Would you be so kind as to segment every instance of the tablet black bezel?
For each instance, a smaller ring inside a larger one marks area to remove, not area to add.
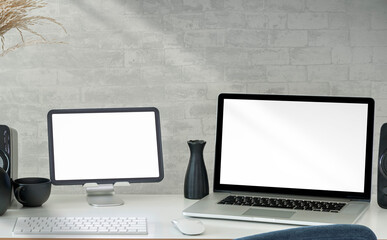
[[[50,176],[51,180],[54,185],[83,185],[88,183],[107,184],[114,184],[118,182],[140,183],[153,182],[160,182],[164,177],[163,157],[162,150],[161,130],[160,123],[160,115],[158,109],[154,107],[135,107],[131,108],[98,108],[76,109],[54,109],[49,111],[47,115],[48,131],[49,158],[50,172]],[[99,179],[79,179],[57,180],[55,177],[55,164],[53,132],[53,127],[52,116],[56,114],[72,114],[95,113],[109,113],[132,112],[152,112],[155,114],[156,136],[158,157],[159,175],[158,177],[134,178],[121,178]]]

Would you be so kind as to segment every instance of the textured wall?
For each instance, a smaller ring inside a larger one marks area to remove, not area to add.
[[[181,193],[189,154],[186,141],[190,139],[203,139],[208,141],[205,151],[205,160],[212,180],[216,108],[216,96],[222,92],[361,96],[372,96],[376,101],[375,147],[378,145],[380,124],[387,121],[387,0],[196,0],[49,0],[48,7],[35,13],[56,18],[68,31],[67,36],[55,25],[36,26],[39,32],[51,39],[65,40],[68,44],[32,46],[18,50],[0,58],[0,123],[16,128],[19,132],[20,176],[49,176],[48,163],[46,115],[51,108],[155,106],[161,110],[162,131],[165,166],[165,180],[159,184],[135,184],[119,191],[140,192]],[[18,39],[17,32],[10,32],[6,37],[6,43],[10,44]],[[54,191],[83,191],[81,187],[67,187],[54,188]]]

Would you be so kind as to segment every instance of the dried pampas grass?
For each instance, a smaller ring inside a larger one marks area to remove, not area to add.
[[[59,26],[66,32],[66,30],[63,25],[58,22],[54,19],[49,17],[37,16],[28,16],[29,12],[33,10],[45,7],[47,4],[41,0],[0,0],[0,28],[1,50],[0,56],[3,56],[13,50],[30,45],[38,44],[65,43],[58,41],[51,41],[47,40],[44,36],[35,31],[31,29],[31,26],[37,25],[41,24],[45,22],[50,22],[55,24]],[[20,33],[21,42],[11,47],[5,48],[5,34],[12,29],[16,29]],[[28,32],[37,37],[38,39],[29,40],[25,40],[23,35],[23,31]]]

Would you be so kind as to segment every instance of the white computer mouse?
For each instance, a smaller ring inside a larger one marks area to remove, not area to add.
[[[195,219],[181,218],[182,219],[178,219],[172,220],[172,222],[177,229],[182,233],[186,235],[198,235],[203,233],[205,229],[204,224],[199,220]]]

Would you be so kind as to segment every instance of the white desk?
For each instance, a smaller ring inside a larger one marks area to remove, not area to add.
[[[51,195],[50,199],[41,207],[35,208],[24,208],[19,204],[14,202],[10,209],[2,216],[0,216],[0,238],[13,238],[12,229],[15,221],[18,216],[123,216],[146,217],[148,221],[148,230],[149,234],[144,236],[137,235],[129,236],[113,236],[113,238],[152,239],[185,239],[189,238],[198,239],[232,239],[249,235],[294,227],[290,225],[271,224],[247,222],[207,219],[202,219],[206,229],[204,234],[194,237],[185,236],[175,229],[171,223],[171,219],[182,218],[182,210],[196,201],[188,200],[181,195],[118,195],[125,200],[125,205],[117,207],[109,207],[97,208],[89,206],[84,195]],[[387,210],[381,209],[374,200],[370,208],[357,223],[369,227],[374,231],[379,239],[387,239]],[[69,237],[74,238],[112,238],[112,236],[101,235],[97,236],[61,236],[52,236],[52,238],[65,238]],[[375,195],[372,199],[376,199]]]

